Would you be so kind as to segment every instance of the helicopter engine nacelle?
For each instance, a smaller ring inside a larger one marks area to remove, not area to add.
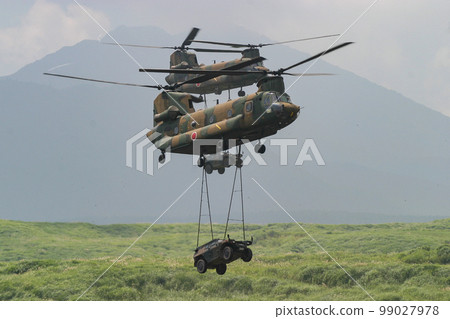
[[[170,121],[175,120],[181,113],[178,108],[172,105],[166,110],[158,114],[155,114],[154,119],[155,122],[159,122]]]
[[[283,79],[281,76],[268,76],[266,77],[261,79],[257,84],[258,88],[258,92],[265,91],[273,91],[281,93],[285,93],[285,87]]]

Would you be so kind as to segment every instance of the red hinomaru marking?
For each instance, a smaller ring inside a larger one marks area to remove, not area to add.
[[[199,83],[194,84],[197,86],[195,87],[200,87],[201,84]]]
[[[194,140],[197,138],[197,132],[193,132],[191,135],[191,139]]]

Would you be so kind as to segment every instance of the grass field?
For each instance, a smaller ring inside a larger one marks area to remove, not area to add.
[[[249,263],[238,261],[231,263],[225,276],[218,276],[213,269],[201,275],[194,269],[192,257],[196,242],[197,224],[176,224],[154,225],[80,300],[370,300],[369,296],[326,254],[317,245],[297,224],[284,224],[248,225],[247,234],[254,237],[254,259]],[[149,225],[145,224],[99,226],[83,223],[36,223],[0,220],[0,300],[76,300]],[[427,223],[400,223],[369,225],[327,225],[303,224],[305,228],[375,300],[450,300],[450,218]],[[232,225],[231,236],[240,239],[239,226]],[[223,225],[215,225],[219,237],[223,236]],[[202,243],[210,240],[205,232],[202,236]]]

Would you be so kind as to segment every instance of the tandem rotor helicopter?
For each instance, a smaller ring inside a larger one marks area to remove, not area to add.
[[[126,46],[144,48],[165,49],[170,49],[175,51],[170,55],[170,69],[158,69],[152,68],[140,69],[139,72],[154,73],[170,73],[165,79],[168,85],[167,89],[170,87],[177,91],[203,95],[213,93],[220,94],[224,91],[239,88],[238,96],[243,97],[245,93],[242,88],[258,82],[262,77],[261,73],[249,73],[237,75],[224,72],[228,70],[259,71],[270,71],[262,65],[264,59],[260,55],[259,48],[276,45],[332,37],[338,36],[340,34],[335,34],[278,42],[254,44],[244,44],[212,41],[196,40],[195,39],[200,29],[194,27],[180,46],[159,46],[128,44],[106,43],[105,44]],[[240,53],[242,58],[216,63],[209,65],[199,64],[195,53],[189,51],[199,52],[224,53]],[[234,49],[222,49],[189,47],[193,42],[197,43],[228,46]],[[222,75],[218,76],[208,72],[222,70]],[[317,75],[319,74],[304,74],[307,76]],[[202,78],[197,76],[202,74]]]

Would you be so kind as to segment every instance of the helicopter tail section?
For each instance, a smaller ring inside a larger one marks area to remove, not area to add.
[[[201,102],[203,99],[190,95],[192,94],[177,92],[172,92],[164,91],[157,96],[154,102],[154,124],[155,126],[166,119],[167,115],[171,114],[170,119],[173,120],[173,114],[182,115],[195,112],[194,108],[193,103]]]
[[[179,69],[194,68],[199,67],[198,61],[195,53],[190,52],[183,50],[177,50],[171,54],[170,57],[170,68],[173,69]]]

